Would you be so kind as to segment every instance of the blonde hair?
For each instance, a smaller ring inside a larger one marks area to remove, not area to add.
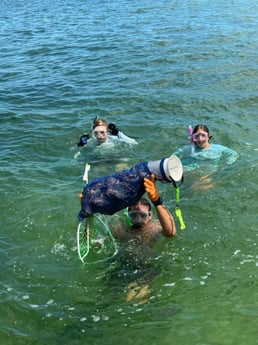
[[[101,119],[96,119],[93,123],[93,129],[94,129],[99,126],[106,126],[104,127],[108,128],[108,124],[105,120]]]

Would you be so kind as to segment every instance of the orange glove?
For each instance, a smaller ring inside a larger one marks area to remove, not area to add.
[[[151,178],[152,179],[144,178],[144,183],[145,189],[148,194],[150,200],[154,203],[160,199],[160,196],[155,184],[155,175],[153,174],[152,173]]]

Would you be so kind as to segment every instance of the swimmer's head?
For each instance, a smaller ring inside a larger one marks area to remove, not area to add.
[[[129,206],[128,209],[128,215],[130,219],[130,221],[133,227],[137,228],[143,226],[151,220],[152,218],[151,206],[148,200],[142,197],[139,201],[134,204]]]
[[[108,141],[108,124],[105,120],[99,119],[95,119],[93,123],[92,135],[97,141],[100,144],[105,142]]]
[[[212,137],[207,126],[203,124],[199,124],[195,126],[193,130],[192,137],[193,142],[200,148],[207,148],[210,146],[209,141]]]

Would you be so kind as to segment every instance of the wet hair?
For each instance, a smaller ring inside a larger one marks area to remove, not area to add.
[[[105,120],[101,119],[95,119],[93,123],[93,129],[94,129],[99,126],[106,126],[104,127],[108,128],[108,124]]]
[[[143,205],[148,207],[150,213],[151,209],[151,205],[149,201],[145,198],[142,197],[139,201],[131,205],[129,205],[128,210],[130,211],[132,206],[139,205],[137,204]]]
[[[193,130],[193,131],[192,135],[193,134],[197,133],[199,129],[204,131],[207,132],[209,139],[213,138],[212,137],[211,135],[210,137],[210,133],[209,130],[207,126],[203,124],[199,124],[195,126]]]

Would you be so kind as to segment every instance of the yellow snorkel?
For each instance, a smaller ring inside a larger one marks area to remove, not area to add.
[[[180,194],[180,190],[179,186],[174,187],[176,188],[176,203],[175,212],[180,224],[180,229],[183,230],[186,228],[183,218],[181,210],[179,207]]]

